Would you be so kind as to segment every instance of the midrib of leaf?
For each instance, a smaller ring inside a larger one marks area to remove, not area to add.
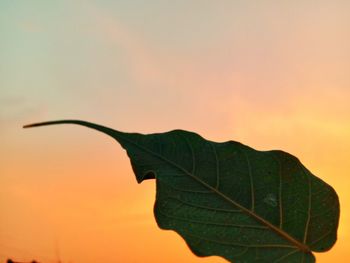
[[[215,193],[230,203],[243,211],[255,219],[268,227],[298,247],[302,251],[309,254],[310,250],[309,247],[295,239],[287,233],[281,229],[275,226],[263,218],[233,200],[215,188],[200,179],[180,166],[176,163],[136,143],[122,135],[126,133],[124,133],[104,126],[84,121],[76,120],[60,120],[56,121],[53,121],[37,123],[26,125],[22,127],[26,128],[42,126],[60,124],[75,124],[80,125],[94,129],[109,135],[114,138],[118,141],[123,140],[152,155],[175,167],[190,177]]]

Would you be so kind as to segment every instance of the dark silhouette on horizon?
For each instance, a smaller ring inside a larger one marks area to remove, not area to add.
[[[14,261],[10,259],[9,260],[8,258],[7,263],[40,263],[37,261],[33,260],[30,262],[24,262]]]

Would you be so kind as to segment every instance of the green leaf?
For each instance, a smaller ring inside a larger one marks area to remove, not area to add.
[[[64,120],[32,124],[23,127],[31,127],[66,123],[77,124],[92,128],[109,135],[118,141],[125,150],[130,158],[133,170],[139,183],[146,179],[156,179],[157,191],[154,212],[156,220],[160,228],[174,230],[183,237],[192,251],[199,256],[217,255],[235,262],[316,262],[312,251],[319,252],[329,250],[336,241],[339,216],[339,199],[333,188],[307,170],[297,158],[285,152],[276,150],[268,151],[259,151],[235,141],[230,141],[218,143],[207,140],[195,133],[182,130],[175,130],[163,133],[145,135],[137,133],[126,133],[88,122],[73,120]]]

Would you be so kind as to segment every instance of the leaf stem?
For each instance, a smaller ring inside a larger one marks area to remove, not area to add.
[[[101,132],[109,135],[114,138],[116,138],[115,134],[122,134],[122,132],[109,128],[104,126],[89,122],[80,120],[73,120],[67,119],[69,120],[59,120],[53,121],[41,122],[24,125],[23,128],[28,128],[44,126],[60,124],[74,124],[84,126]]]

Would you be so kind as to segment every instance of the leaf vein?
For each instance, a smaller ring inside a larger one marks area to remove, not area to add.
[[[250,184],[251,200],[251,211],[254,212],[255,210],[255,200],[254,185],[253,181],[252,170],[250,162],[247,154],[245,150],[243,150],[244,155],[247,163],[249,176]]]
[[[307,178],[308,182],[308,204],[307,219],[305,229],[303,241],[304,244],[306,244],[308,233],[309,226],[311,215],[311,195],[312,197],[311,190],[311,182],[310,175],[307,173],[305,171],[304,167],[303,167],[300,165],[303,172]]]
[[[245,244],[233,242],[227,242],[220,240],[213,239],[211,238],[207,238],[196,235],[190,234],[189,232],[185,231],[180,231],[183,233],[191,237],[200,239],[214,243],[226,245],[242,247],[253,248],[293,248],[295,249],[297,247],[289,245],[273,244]]]
[[[237,228],[244,228],[259,229],[266,230],[270,229],[268,227],[251,225],[244,225],[228,223],[212,222],[186,218],[185,217],[181,217],[170,215],[167,214],[161,211],[161,209],[159,209],[159,212],[163,215],[170,218],[178,220],[184,221],[201,224],[210,225],[223,226],[228,227],[226,226]]]
[[[193,207],[205,209],[209,210],[222,212],[237,213],[243,213],[243,211],[241,210],[234,210],[219,208],[215,208],[202,205],[199,205],[184,201],[178,198],[170,196],[166,197],[169,199],[173,199],[180,202]]]
[[[214,153],[215,159],[216,163],[215,161],[216,167],[216,184],[215,188],[218,189],[219,189],[220,181],[219,175],[220,177],[219,162],[218,157],[215,147],[213,143],[210,143],[211,146]]]

